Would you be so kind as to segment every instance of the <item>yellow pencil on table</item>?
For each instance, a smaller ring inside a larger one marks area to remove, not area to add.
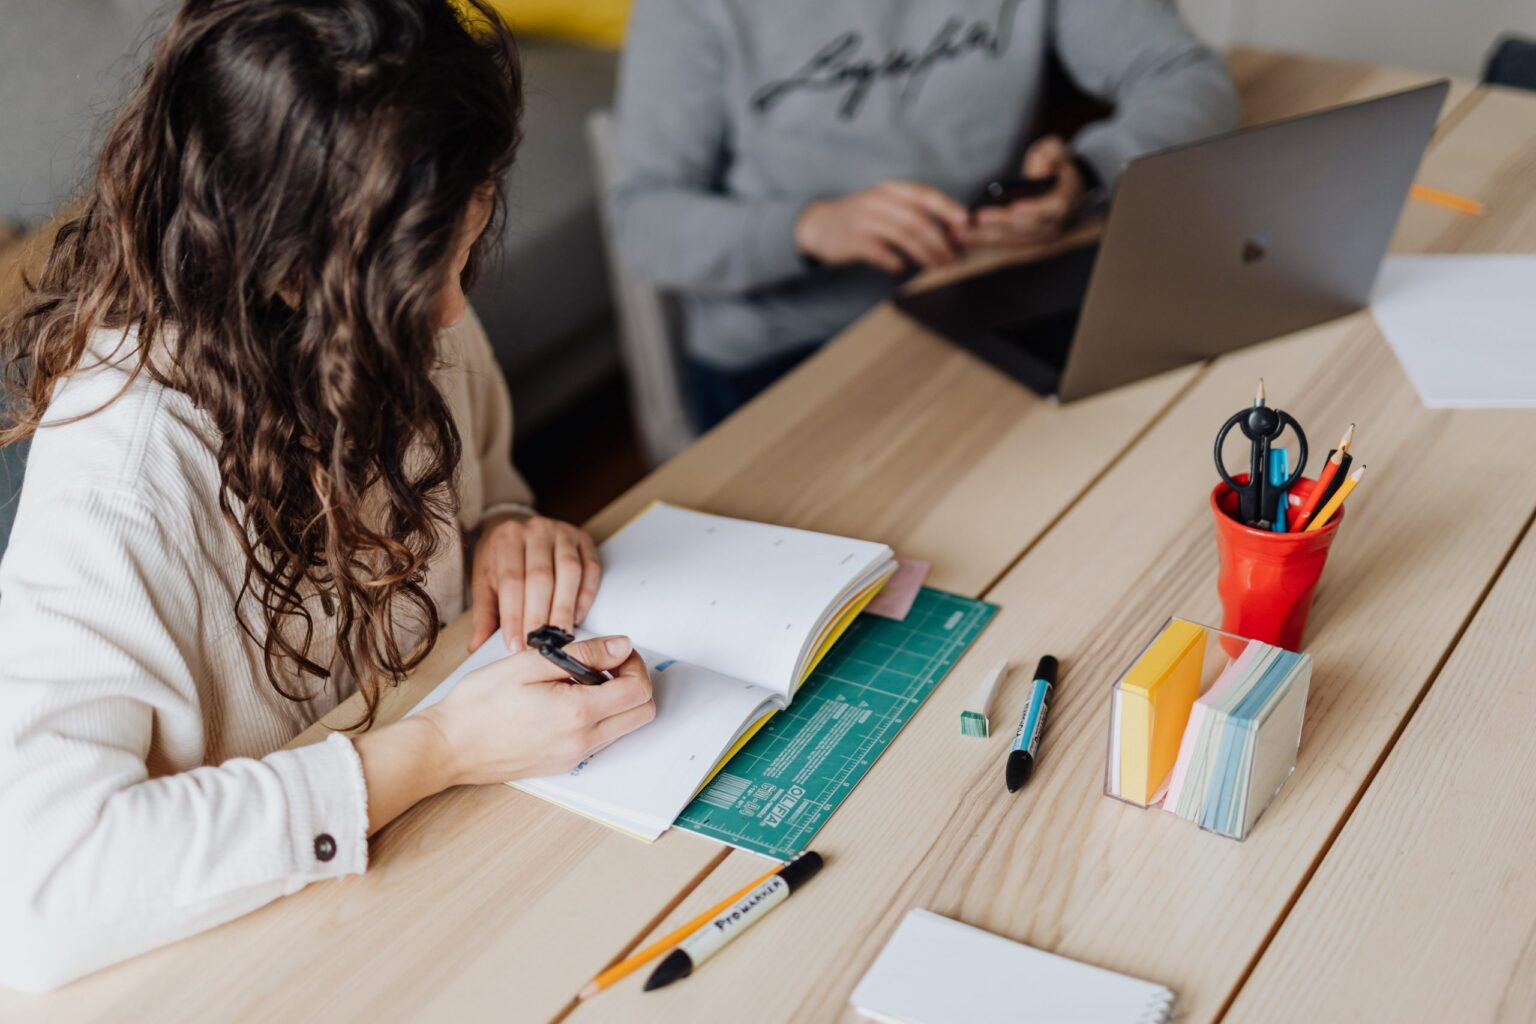
[[[1412,198],[1434,204],[1469,215],[1480,216],[1486,212],[1484,204],[1474,199],[1443,190],[1420,184],[1414,184],[1411,189]]]
[[[1354,488],[1358,485],[1366,467],[1362,465],[1356,470],[1343,482],[1335,493],[1309,523],[1304,532],[1312,532],[1320,529],[1326,525]]]
[[[784,864],[763,875],[649,946],[600,973],[582,989],[577,998],[580,1002],[590,998],[681,943],[686,938],[754,889],[783,870]]]

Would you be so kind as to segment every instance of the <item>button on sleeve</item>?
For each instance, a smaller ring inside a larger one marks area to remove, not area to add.
[[[366,788],[361,762],[348,736],[335,732],[323,742],[271,755],[266,760],[276,768],[289,799],[289,832],[292,842],[295,873],[311,880],[360,873],[366,869],[368,817]]]

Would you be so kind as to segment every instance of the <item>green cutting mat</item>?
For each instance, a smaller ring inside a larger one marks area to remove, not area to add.
[[[923,587],[903,622],[861,614],[802,686],[788,709],[777,714],[750,740],[678,817],[675,826],[783,861],[800,853],[967,649],[997,610],[994,605]]]

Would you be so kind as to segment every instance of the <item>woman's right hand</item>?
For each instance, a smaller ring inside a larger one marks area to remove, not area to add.
[[[432,724],[441,737],[449,784],[497,783],[570,770],[592,753],[652,720],[656,714],[651,681],[644,663],[627,637],[610,636],[570,644],[565,650],[576,659],[596,669],[610,671],[614,678],[600,685],[576,685],[554,665],[531,649],[499,660],[467,675],[443,701],[418,715]]]

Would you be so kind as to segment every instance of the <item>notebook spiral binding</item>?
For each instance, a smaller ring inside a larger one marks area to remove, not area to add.
[[[1174,1019],[1174,1012],[1177,995],[1170,991],[1165,991],[1152,999],[1144,1009],[1137,1024],[1170,1024]]]

